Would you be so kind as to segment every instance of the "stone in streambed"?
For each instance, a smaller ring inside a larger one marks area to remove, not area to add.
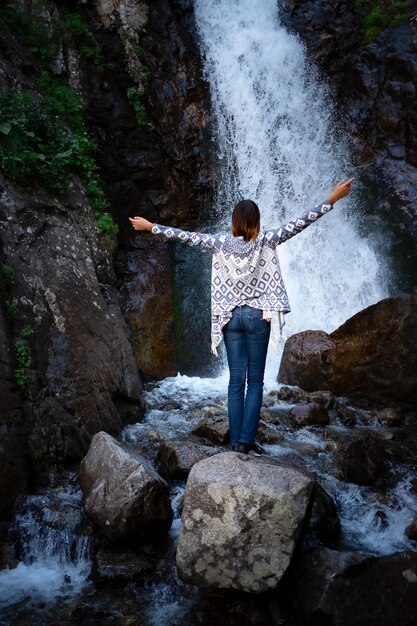
[[[170,528],[173,516],[166,482],[162,479],[153,467],[143,456],[123,445],[105,432],[100,432],[94,436],[87,454],[82,461],[80,469],[80,483],[85,499],[86,514],[98,525],[109,540],[115,542],[123,542],[142,543],[153,537],[167,532]]]
[[[259,425],[257,435],[257,439],[260,443],[265,444],[277,444],[282,442],[284,438],[283,435],[276,430],[272,428],[266,423],[261,418]]]
[[[385,451],[384,446],[380,439],[368,432],[364,432],[347,446],[341,457],[341,462],[340,466],[343,479],[360,485],[370,485],[377,479],[383,466],[385,459]]]
[[[157,469],[162,476],[167,479],[179,479],[186,478],[192,467],[196,463],[208,457],[221,452],[220,448],[201,445],[190,442],[167,442],[162,445],[159,451],[155,461]]]
[[[286,342],[278,377],[281,382],[300,385],[303,389],[314,391],[318,386],[322,389],[326,389],[337,395],[347,395],[359,401],[373,402],[384,405],[395,403],[414,406],[417,400],[417,294],[404,294],[383,300],[361,311],[349,319],[330,335],[322,331],[307,331],[293,335]]]
[[[386,408],[378,412],[378,418],[383,424],[394,425],[394,426],[400,424],[402,420],[402,417],[400,412],[392,408]]]
[[[289,416],[293,425],[300,428],[302,427],[315,425],[322,426],[328,425],[330,422],[328,412],[324,406],[315,402],[299,405],[292,408],[289,412]]]
[[[217,444],[224,444],[228,442],[229,438],[229,430],[227,418],[222,415],[209,415],[200,422],[192,431],[193,434],[199,437]]]
[[[204,460],[193,466],[187,482],[177,556],[177,566],[180,577],[185,581],[202,587],[231,588],[254,593],[262,592],[277,586],[290,561],[310,503],[314,480],[304,472],[267,457],[253,457],[232,452],[226,452]]]
[[[408,525],[405,530],[405,533],[408,538],[417,541],[417,519],[416,519]]]
[[[113,549],[107,547],[100,549],[94,559],[92,574],[93,581],[96,586],[100,586],[108,584],[125,584],[131,581],[145,576],[155,569],[157,561],[156,557],[151,553],[144,551]]]
[[[307,551],[294,559],[286,580],[286,597],[304,624],[331,624],[335,626],[383,626],[387,625],[416,626],[415,604],[417,585],[417,554],[413,552],[400,552],[392,555],[379,557],[369,557],[357,552],[341,552],[322,547]]]

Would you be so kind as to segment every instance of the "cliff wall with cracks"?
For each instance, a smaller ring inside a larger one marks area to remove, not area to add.
[[[340,113],[346,132],[353,141],[357,162],[365,177],[367,172],[397,198],[394,202],[399,212],[399,217],[417,242],[417,115],[415,105],[417,89],[417,19],[415,3],[409,0],[395,3],[388,0],[380,3],[375,10],[375,3],[319,0],[280,0],[282,21],[301,36],[312,58],[323,70],[329,81],[332,95],[340,103]]]
[[[111,214],[119,227],[117,250],[98,230],[87,184],[75,172],[65,193],[52,193],[34,182],[27,188],[0,177],[0,262],[1,268],[0,375],[2,450],[2,473],[0,478],[1,514],[6,516],[18,492],[51,480],[51,473],[84,457],[93,434],[102,429],[116,436],[124,424],[141,420],[144,408],[139,370],[157,378],[175,372],[175,364],[170,256],[165,245],[132,232],[127,217],[139,213],[152,220],[183,225],[203,216],[212,193],[209,160],[202,148],[208,136],[207,93],[199,75],[198,55],[188,29],[192,29],[192,13],[185,2],[101,2],[15,2],[6,8],[30,21],[38,20],[51,34],[53,80],[70,85],[82,98],[87,129],[99,147],[95,155]],[[3,92],[28,92],[36,101],[41,85],[41,44],[28,48],[22,40],[19,23],[8,12],[2,26],[0,52],[0,87]]]

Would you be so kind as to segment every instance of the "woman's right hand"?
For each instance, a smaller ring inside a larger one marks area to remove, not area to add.
[[[351,191],[351,187],[352,183],[355,179],[353,177],[345,181],[343,180],[337,183],[337,184],[334,188],[329,196],[328,201],[330,204],[334,204],[336,202],[340,199],[348,195]]]

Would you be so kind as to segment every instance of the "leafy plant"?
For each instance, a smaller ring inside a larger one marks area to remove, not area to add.
[[[9,265],[3,264],[1,270],[4,283],[6,287],[6,289],[10,290],[13,286],[15,282],[15,274],[13,269]]]
[[[136,114],[136,119],[139,126],[146,124],[146,114],[144,106],[142,102],[143,91],[137,87],[131,87],[127,89],[127,97],[134,109]]]
[[[26,339],[19,338],[14,344],[15,350],[15,357],[16,361],[15,376],[17,386],[22,394],[26,394],[28,382],[29,382],[29,370],[31,363],[31,358],[29,348]]]
[[[31,336],[33,333],[34,332],[32,326],[28,325],[25,325],[21,330],[19,334],[20,339],[25,339]]]
[[[404,0],[355,0],[355,8],[360,11],[365,11],[367,12],[363,19],[364,43],[369,43],[376,39],[382,30],[387,27],[400,25],[404,21],[405,17]]]
[[[86,187],[87,195],[96,216],[102,211],[106,213],[98,226],[98,232],[114,236],[118,228],[106,211],[108,204],[101,186],[98,167],[94,156],[98,146],[88,137],[83,118],[83,101],[69,85],[58,80],[51,71],[52,52],[51,37],[39,19],[30,19],[20,11],[2,7],[0,15],[5,17],[10,29],[23,45],[28,48],[38,59],[38,83],[40,94],[31,92],[21,93],[5,90],[0,91],[0,166],[9,180],[23,187],[39,185],[48,190],[60,194],[67,192],[73,173],[78,173]],[[100,51],[93,37],[79,14],[68,9],[63,12],[62,26],[70,30],[83,55],[98,62]]]
[[[34,18],[31,19],[28,15],[16,8],[8,6],[0,7],[0,23],[1,25],[0,34],[6,34],[6,24],[8,24],[10,29],[19,42],[29,51],[31,52],[38,69],[50,68],[53,56],[53,48],[51,45],[51,35],[41,21]]]
[[[9,319],[13,319],[17,312],[17,299],[13,297],[9,297],[5,299],[5,309],[6,315]]]
[[[133,49],[140,63],[140,67],[143,74],[146,79],[150,74],[150,70],[149,69],[143,62],[144,55],[142,47],[138,44],[133,44]]]
[[[81,16],[78,12],[67,9],[63,11],[62,18],[62,23],[65,29],[70,31],[75,41],[82,56],[92,61],[97,67],[101,68],[102,64],[102,57],[100,49],[95,40]]]

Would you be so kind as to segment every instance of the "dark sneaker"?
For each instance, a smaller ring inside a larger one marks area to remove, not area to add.
[[[248,454],[252,451],[253,455],[259,456],[265,453],[264,449],[258,444],[256,443],[249,444],[245,443],[240,443],[237,447],[237,451],[241,453]]]

